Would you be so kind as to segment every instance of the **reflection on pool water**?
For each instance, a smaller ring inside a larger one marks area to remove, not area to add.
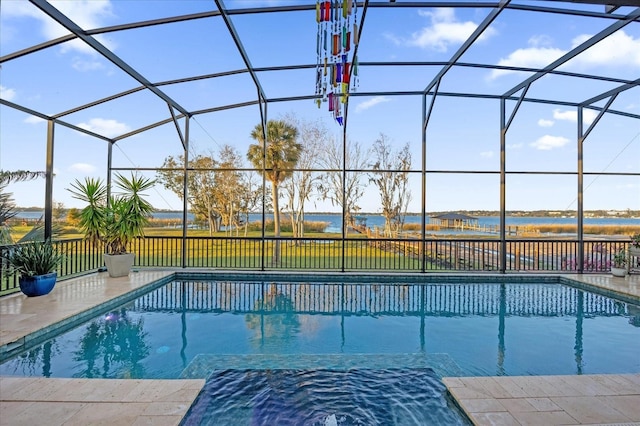
[[[246,419],[236,424],[267,424],[274,416],[303,416],[307,424],[374,424],[365,419],[380,418],[379,424],[426,424],[397,419],[454,416],[461,425],[466,421],[448,406],[443,386],[437,377],[449,376],[640,373],[640,307],[560,284],[526,283],[452,283],[430,284],[410,282],[390,283],[215,281],[177,281],[167,284],[18,355],[0,365],[0,375],[105,378],[209,378],[207,385],[190,414],[191,424],[224,424],[230,403],[239,404],[234,418]],[[280,398],[294,401],[296,415],[279,412]],[[203,410],[212,400],[223,412]],[[266,420],[256,423],[256,414]],[[387,403],[397,410],[390,414]]]

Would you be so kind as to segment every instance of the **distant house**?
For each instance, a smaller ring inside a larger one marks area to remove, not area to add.
[[[472,228],[478,228],[478,218],[458,213],[446,213],[431,217],[431,224],[438,225],[443,228],[457,229]]]

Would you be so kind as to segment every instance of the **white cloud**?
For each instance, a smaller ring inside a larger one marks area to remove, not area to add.
[[[506,147],[510,149],[520,149],[524,147],[523,143],[517,143],[515,144],[507,144]]]
[[[626,34],[624,30],[620,30],[596,44],[572,60],[571,63],[575,62],[581,66],[627,66],[635,68],[640,68],[640,38],[635,39],[631,36]],[[581,44],[593,36],[584,34],[573,39],[572,44],[572,48]]]
[[[121,135],[130,131],[130,127],[123,123],[121,123],[115,120],[98,118],[89,119],[89,123],[81,123],[77,124],[78,127],[100,134],[107,137],[113,137]]]
[[[68,170],[72,172],[84,174],[90,174],[94,172],[98,169],[94,166],[90,164],[82,163],[75,163],[70,166]]]
[[[359,103],[356,107],[355,112],[361,112],[381,103],[388,102],[392,99],[389,98],[384,96],[378,96],[369,100]]]
[[[566,53],[567,52],[560,49],[547,47],[531,47],[527,48],[518,49],[510,54],[508,57],[500,59],[497,65],[506,66],[510,66],[530,68],[538,68],[543,67],[554,61]],[[494,79],[500,76],[515,72],[516,71],[504,70],[492,70],[490,74],[490,79]]]
[[[554,109],[553,114],[554,119],[559,120],[564,120],[573,122],[577,124],[577,110],[569,110],[563,111],[559,109]],[[583,123],[589,125],[594,121],[598,114],[596,111],[589,109],[583,109]]]
[[[29,124],[38,124],[46,122],[47,121],[39,117],[33,115],[29,115],[25,120],[23,120],[24,123]]]
[[[553,40],[550,36],[543,34],[539,35],[535,35],[531,37],[528,41],[528,44],[533,47],[550,46],[554,45],[553,44]]]
[[[481,152],[480,155],[483,158],[492,158],[494,156],[494,152],[492,151],[483,151],[485,152]]]
[[[106,18],[113,17],[111,0],[50,0],[49,3],[84,29],[92,29],[105,26]],[[19,1],[3,1],[2,8],[4,17],[28,17],[36,19],[41,23],[40,31],[47,40],[70,34],[68,30],[27,2]],[[96,53],[85,43],[79,40],[75,40],[61,45],[63,52],[74,50],[90,54]],[[109,48],[113,50],[115,45],[103,37],[96,35],[96,39]]]
[[[82,72],[89,71],[99,70],[104,68],[104,66],[101,62],[94,60],[85,60],[79,57],[74,57],[72,61],[72,67],[77,70]]]
[[[454,8],[438,8],[433,11],[418,11],[419,15],[430,19],[430,26],[424,27],[418,31],[411,34],[410,38],[402,38],[389,33],[383,34],[390,40],[399,45],[405,45],[431,49],[438,51],[444,52],[452,45],[456,46],[462,44],[475,30],[479,26],[471,21],[460,22],[455,16]],[[478,39],[483,40],[495,34],[495,30],[491,28],[487,28]]]
[[[0,97],[6,100],[10,101],[16,98],[16,91],[13,89],[0,85]]]
[[[554,125],[554,121],[550,120],[543,119],[539,119],[538,121],[538,125],[541,127],[551,127]]]
[[[640,39],[627,34],[621,29],[591,47],[566,63],[563,67],[584,68],[591,68],[595,66],[620,67],[630,67],[640,69]],[[555,47],[551,47],[551,40],[547,36],[541,35],[532,37],[528,42],[530,47],[518,49],[498,61],[498,65],[538,68],[547,65],[570,51]],[[583,34],[576,37],[572,40],[571,50],[592,37],[591,35]],[[500,76],[514,72],[506,70],[491,70],[490,79],[494,79]]]
[[[571,141],[564,137],[554,136],[548,135],[544,135],[529,145],[536,149],[541,150],[550,150],[562,147]]]

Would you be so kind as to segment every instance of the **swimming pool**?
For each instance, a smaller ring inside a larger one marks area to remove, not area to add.
[[[393,278],[364,282],[339,282],[300,280],[241,281],[237,280],[182,280],[171,282],[15,356],[0,365],[0,375],[63,377],[172,378],[210,377],[207,385],[188,418],[196,425],[224,415],[253,419],[258,411],[261,419],[293,418],[283,407],[297,407],[295,412],[306,412],[309,425],[335,419],[338,424],[358,424],[356,420],[391,415],[401,418],[429,415],[452,416],[447,423],[465,422],[448,405],[439,376],[583,374],[640,372],[640,310],[636,305],[556,283],[504,282],[458,282],[424,283]],[[379,389],[398,411],[390,414],[367,389]],[[332,402],[334,412],[308,404],[315,401]],[[223,410],[213,414],[205,409],[213,399]],[[243,403],[230,410],[225,395]],[[429,410],[411,411],[415,407],[433,407]],[[300,397],[311,393],[315,398]]]

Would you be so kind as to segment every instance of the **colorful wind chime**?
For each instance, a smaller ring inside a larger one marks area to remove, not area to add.
[[[316,97],[316,103],[319,109],[322,102],[328,102],[328,109],[339,124],[343,125],[344,110],[350,87],[355,89],[358,84],[358,64],[357,57],[349,58],[350,53],[355,51],[354,47],[358,44],[357,7],[356,0],[332,0],[322,1],[318,0],[316,4],[316,20],[318,24],[317,41]]]

